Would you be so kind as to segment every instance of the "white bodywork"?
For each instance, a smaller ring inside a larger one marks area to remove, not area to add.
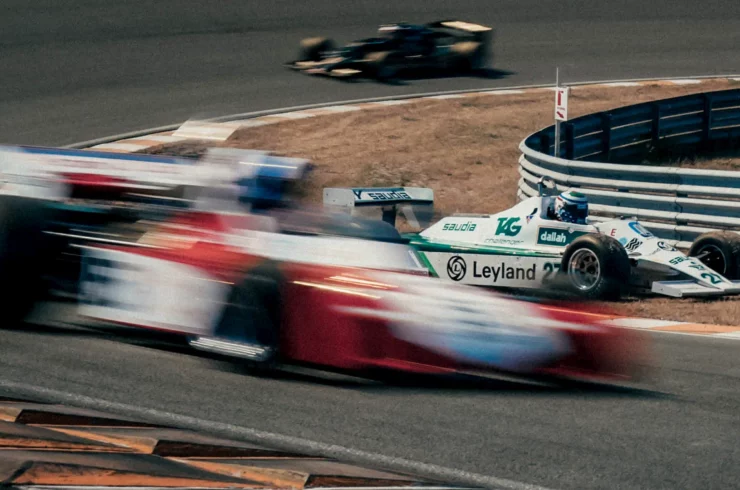
[[[444,248],[427,247],[423,254],[440,277],[469,284],[521,288],[538,288],[546,285],[560,268],[562,256],[567,246],[580,235],[599,233],[615,238],[625,248],[633,264],[632,277],[634,284],[647,286],[652,292],[672,296],[723,295],[740,293],[740,281],[731,281],[703,265],[698,259],[687,256],[645,229],[635,220],[619,219],[593,224],[570,224],[548,218],[547,211],[553,197],[541,196],[528,199],[505,211],[492,215],[455,215],[443,219],[420,234],[421,239],[430,244],[445,244]]]
[[[140,253],[140,247],[173,248],[174,242],[185,249],[204,239],[187,233],[171,235],[166,232],[154,231],[144,235],[137,245],[129,250],[122,250],[87,246],[83,248],[80,284],[81,300],[78,312],[87,318],[196,335],[211,335],[231,286],[215,278],[203,264],[190,264],[167,257],[153,257]],[[420,263],[413,249],[405,244],[377,242],[344,237],[287,235],[263,230],[271,227],[269,217],[258,221],[263,229],[232,229],[226,233],[215,233],[207,238],[208,242],[219,243],[228,249],[275,260],[308,264],[403,272],[411,275],[428,276],[428,270]],[[248,219],[248,223],[255,225],[255,219]]]
[[[174,331],[195,335],[209,335],[215,327],[217,316],[226,300],[229,289],[228,285],[213,278],[203,269],[189,265],[124,251],[87,247],[83,256],[82,272],[80,284],[81,299],[78,311],[82,316],[99,320],[170,331]]]
[[[651,292],[677,297],[736,294],[740,294],[740,281],[732,281],[715,272],[694,257],[689,257],[666,242],[656,237],[634,220],[614,220],[600,223],[594,227],[601,233],[616,238],[626,249],[630,259],[636,261],[635,273],[651,282]],[[660,280],[650,281],[651,278],[670,278],[672,275],[682,280]]]
[[[377,250],[377,242],[344,238],[289,236],[266,232],[256,232],[248,239],[224,236],[224,246],[275,259],[322,265],[359,267],[364,272],[362,277],[336,275],[330,279],[344,282],[339,286],[324,286],[380,300],[382,306],[374,308],[343,306],[337,308],[363,316],[387,321],[398,338],[468,363],[522,373],[568,354],[574,348],[563,330],[595,328],[552,319],[537,306],[461,286],[442,285],[439,281],[413,272],[427,271],[415,261],[413,251],[407,245],[390,243]],[[82,266],[80,315],[102,321],[180,333],[192,337],[189,344],[196,349],[249,359],[262,355],[264,349],[259,346],[216,337],[216,328],[231,287],[228,283],[218,280],[203,266],[138,253],[138,249],[124,250],[86,247]]]

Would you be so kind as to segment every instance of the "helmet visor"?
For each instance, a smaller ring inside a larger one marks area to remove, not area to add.
[[[585,223],[586,219],[588,216],[588,203],[577,203],[579,204],[565,202],[562,209],[569,214],[576,223]]]

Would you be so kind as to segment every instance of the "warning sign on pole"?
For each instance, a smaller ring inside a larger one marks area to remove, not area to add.
[[[568,99],[570,87],[556,87],[555,114],[555,121],[568,121]]]

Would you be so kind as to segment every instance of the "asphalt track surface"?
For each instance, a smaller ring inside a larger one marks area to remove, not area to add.
[[[327,101],[438,90],[549,83],[558,64],[566,81],[740,73],[740,1],[667,0],[602,2],[591,0],[564,2],[523,0],[485,1],[307,1],[285,0],[232,2],[81,0],[4,0],[0,17],[0,143],[59,145],[201,117]],[[675,335],[650,335],[655,347],[654,376],[636,391],[554,390],[507,382],[463,383],[459,385],[387,387],[289,374],[277,379],[254,378],[237,372],[229,365],[140,338],[117,340],[115,336],[74,329],[17,325],[0,334],[0,379],[234,424],[554,488],[727,488],[737,486],[740,431],[740,342]],[[326,33],[343,42],[373,34],[376,24],[398,20],[425,21],[448,17],[482,22],[496,27],[495,76],[487,79],[459,78],[416,80],[397,86],[316,79],[286,71],[280,64],[292,58],[301,37]]]
[[[183,121],[192,116],[213,116],[302,104],[425,91],[554,82],[555,65],[559,65],[564,82],[609,79],[740,73],[740,2],[733,0],[626,0],[622,1],[576,0],[561,2],[550,0],[275,0],[267,1],[117,0],[3,0],[0,10],[0,143],[60,145]],[[287,71],[281,64],[295,57],[300,38],[324,34],[343,42],[372,35],[380,22],[427,21],[456,17],[495,26],[494,64],[498,77],[419,80],[400,87],[365,83],[351,84],[312,78]]]

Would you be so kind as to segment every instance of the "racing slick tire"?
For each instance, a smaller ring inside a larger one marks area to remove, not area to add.
[[[373,52],[366,55],[366,60],[368,68],[367,72],[376,79],[383,82],[391,82],[397,79],[402,66],[402,62],[390,52]]]
[[[688,255],[699,259],[702,263],[716,272],[731,280],[735,280],[740,279],[740,235],[727,231],[718,231],[706,233],[701,235],[693,242]]]
[[[313,38],[306,38],[301,41],[300,48],[299,61],[320,61],[322,58],[322,52],[331,51],[335,49],[335,44],[331,39],[320,37],[315,37]]]
[[[561,264],[561,270],[568,288],[577,295],[587,299],[616,299],[621,296],[629,279],[631,266],[625,249],[618,241],[609,236],[594,234],[588,234],[577,238],[566,248]]]
[[[219,338],[266,348],[269,354],[264,360],[247,360],[244,366],[253,371],[270,371],[277,362],[279,351],[281,312],[281,288],[283,281],[277,262],[270,260],[266,260],[248,270],[244,278],[232,288],[221,316],[214,333]]]
[[[484,68],[485,63],[484,48],[481,43],[469,41],[464,41],[453,44],[450,49],[455,54],[453,66],[450,68],[454,71],[462,73],[469,73],[478,71]]]
[[[44,231],[53,211],[45,200],[15,196],[0,196],[0,275],[5,285],[2,297],[3,319],[5,324],[22,321],[45,292],[43,275],[54,256],[53,249],[56,244]]]

